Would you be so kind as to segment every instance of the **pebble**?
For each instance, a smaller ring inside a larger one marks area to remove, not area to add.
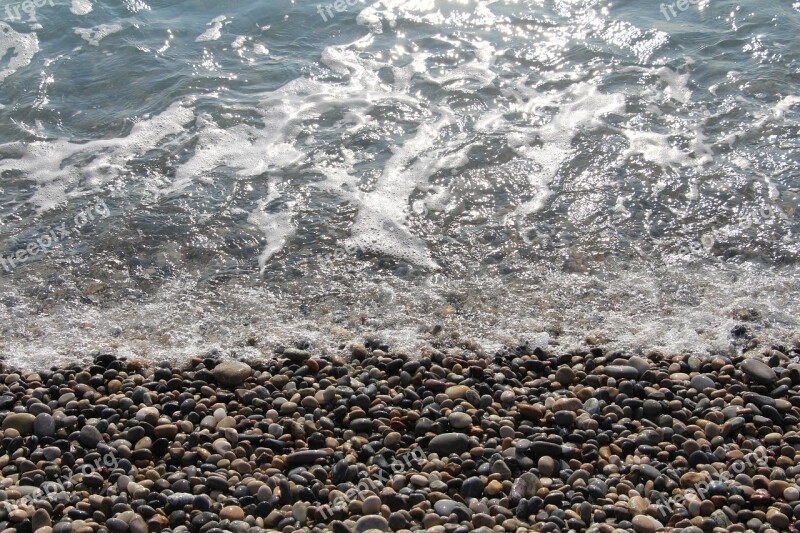
[[[472,516],[472,511],[462,503],[452,500],[442,499],[444,500],[439,500],[434,503],[434,510],[439,516],[448,517],[455,512],[459,511],[468,516]]]
[[[154,430],[154,436],[157,438],[165,438],[169,440],[173,440],[179,432],[177,425],[173,424],[165,424],[157,426]]]
[[[466,451],[468,447],[468,438],[465,434],[459,433],[444,433],[433,438],[428,445],[428,449],[437,454],[446,456],[453,452],[459,454]]]
[[[463,385],[457,385],[446,388],[445,393],[451,400],[461,399],[465,398],[466,395],[469,390],[469,388]]]
[[[103,441],[103,436],[96,426],[88,425],[81,428],[79,440],[82,446],[89,448],[95,448],[99,443]]]
[[[560,398],[554,402],[552,408],[553,412],[567,411],[576,412],[580,410],[583,405],[579,398]]]
[[[495,480],[489,482],[486,486],[485,491],[487,495],[491,496],[495,496],[499,494],[503,491],[503,487],[502,482]]]
[[[380,515],[371,515],[367,516],[364,516],[358,519],[353,530],[353,533],[366,533],[385,532],[389,531],[388,521]]]
[[[304,450],[302,451],[294,452],[287,457],[287,463],[290,465],[309,464],[327,458],[329,454],[328,452],[320,450]]]
[[[239,385],[252,375],[252,368],[248,365],[242,362],[236,361],[227,361],[217,365],[213,370],[213,377],[219,382],[224,385],[234,387]]]
[[[30,435],[33,431],[35,418],[32,414],[26,413],[13,413],[8,415],[3,419],[2,426],[3,430],[10,429],[16,430],[20,435]]]
[[[717,424],[712,422],[708,422],[705,427],[706,438],[711,439],[720,435],[722,431],[721,427]]]
[[[456,429],[463,429],[468,427],[472,425],[472,417],[465,413],[458,412],[454,412],[449,415],[448,420],[451,426]]]
[[[639,372],[635,367],[624,365],[614,365],[605,367],[605,374],[612,378],[619,379],[625,379],[630,380],[638,378]]]
[[[48,528],[52,526],[50,515],[46,509],[40,508],[35,511],[31,519],[31,525],[34,532],[41,530],[43,528]]]
[[[391,448],[401,442],[403,436],[398,432],[395,431],[388,433],[384,439],[384,446]]]
[[[632,520],[633,529],[638,533],[655,533],[664,527],[662,523],[655,518],[645,515],[636,515]]]
[[[369,496],[363,501],[362,508],[362,514],[366,515],[380,514],[381,505],[381,501],[379,497],[375,496]]]
[[[38,438],[49,437],[53,437],[56,432],[56,428],[55,421],[51,415],[47,413],[41,413],[35,416],[33,427],[33,432]]]
[[[128,524],[129,531],[132,533],[148,533],[149,529],[144,519],[140,516],[136,516],[132,518]],[[73,531],[75,531],[74,526],[73,527]]]
[[[702,374],[698,374],[691,378],[690,382],[690,386],[698,391],[702,392],[707,389],[712,389],[716,387],[714,380],[710,377],[706,375]]]
[[[540,475],[546,477],[551,477],[555,472],[555,462],[553,458],[546,456],[539,458],[537,468]]]
[[[238,506],[230,505],[222,508],[219,515],[222,519],[233,520],[244,520],[245,516],[244,510]]]
[[[574,371],[570,367],[562,366],[556,371],[555,376],[555,381],[565,387],[571,385],[575,380],[575,375]]]
[[[145,422],[153,426],[157,423],[160,413],[158,409],[154,407],[144,407],[136,412],[136,420]]]
[[[734,417],[724,423],[721,429],[721,433],[723,437],[727,437],[731,435],[736,433],[744,427],[745,421],[744,417]]]
[[[743,361],[740,367],[742,371],[758,383],[765,384],[769,384],[774,383],[777,379],[775,372],[767,365],[761,361],[749,358]]]
[[[283,351],[283,356],[287,358],[292,362],[301,363],[305,362],[311,357],[311,353],[305,350],[294,348],[288,348]],[[249,376],[249,372],[246,377],[242,379],[239,383],[240,383]],[[231,385],[238,385],[238,383],[234,383],[236,384]]]
[[[462,485],[460,493],[465,498],[475,498],[480,496],[484,491],[484,482],[478,477],[471,477],[466,479]]]
[[[781,346],[785,356],[767,356],[778,372],[756,359],[727,354],[706,358],[665,353],[631,357],[596,346],[589,352],[499,350],[493,357],[461,348],[409,355],[393,352],[382,342],[370,341],[352,348],[353,356],[285,348],[276,358],[247,364],[199,357],[186,361],[186,369],[157,368],[100,355],[91,366],[44,370],[35,381],[0,364],[0,441],[0,501],[12,502],[35,491],[36,484],[88,462],[98,465],[78,483],[65,486],[57,499],[28,506],[10,505],[3,519],[7,530],[52,532],[217,531],[409,531],[586,531],[591,533],[681,531],[789,531],[800,503],[799,428],[800,353]],[[656,494],[684,496],[687,511],[659,517]],[[336,496],[348,494],[342,508],[328,515],[324,511]],[[729,483],[707,476],[713,471],[730,473]],[[692,496],[699,483],[707,483],[700,499]],[[770,458],[767,464],[756,464],[764,453]],[[104,454],[113,464],[102,466]]]
[[[766,514],[766,518],[767,522],[779,530],[787,530],[790,524],[790,519],[785,514],[774,508],[770,508]]]

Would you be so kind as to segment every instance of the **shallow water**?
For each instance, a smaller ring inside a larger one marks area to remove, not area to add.
[[[156,360],[175,359],[212,350],[245,357],[271,353],[277,344],[307,342],[322,350],[365,336],[378,336],[407,351],[425,345],[494,347],[507,343],[576,345],[588,334],[613,347],[718,353],[744,348],[749,338],[786,343],[798,328],[798,233],[800,96],[800,2],[705,1],[684,11],[642,2],[437,0],[360,2],[342,12],[304,2],[165,2],[77,0],[43,5],[16,21],[14,3],[0,10],[0,139],[0,286],[2,290],[0,354],[22,365],[45,365],[102,351]]]

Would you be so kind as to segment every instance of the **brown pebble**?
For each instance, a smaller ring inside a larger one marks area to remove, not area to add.
[[[493,480],[488,483],[485,490],[486,494],[490,496],[495,496],[499,494],[503,491],[503,484],[497,480]]]
[[[790,523],[790,519],[784,514],[775,508],[769,508],[766,514],[766,518],[767,522],[775,527],[780,530],[784,530],[788,529]]]
[[[575,378],[575,374],[573,370],[566,366],[562,366],[556,371],[555,376],[555,381],[566,387],[570,385],[574,382]]]
[[[219,514],[221,518],[229,520],[243,520],[245,516],[244,510],[240,507],[231,505],[223,507]]]
[[[664,527],[662,523],[654,518],[646,515],[637,515],[632,520],[633,528],[638,533],[655,533]]]

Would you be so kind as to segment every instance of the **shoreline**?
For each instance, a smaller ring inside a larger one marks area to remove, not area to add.
[[[0,531],[78,532],[171,531],[458,531],[638,531],[796,531],[800,508],[800,362],[800,347],[775,346],[745,355],[707,357],[606,352],[599,346],[559,353],[526,346],[485,354],[461,349],[429,350],[413,357],[392,351],[389,344],[372,340],[331,356],[289,347],[273,359],[247,362],[194,357],[180,370],[102,355],[91,363],[22,373],[0,363]]]

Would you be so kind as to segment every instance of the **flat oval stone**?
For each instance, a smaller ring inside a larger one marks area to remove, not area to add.
[[[448,419],[451,426],[457,429],[462,429],[468,427],[472,424],[472,417],[466,413],[458,412],[454,412],[449,415]]]
[[[552,408],[553,412],[568,411],[577,412],[584,406],[580,399],[576,398],[560,398],[554,402]]]
[[[373,419],[368,418],[359,418],[351,421],[349,425],[350,429],[357,433],[370,434],[374,427]]]
[[[216,366],[212,372],[215,379],[224,385],[231,386],[235,386],[244,382],[252,373],[252,368],[247,364],[237,361],[226,361]]]
[[[57,458],[61,456],[62,452],[61,449],[55,446],[48,446],[42,450],[44,458],[48,461],[52,461]]]
[[[533,441],[531,445],[531,450],[534,455],[540,457],[546,456],[547,457],[561,457],[563,453],[561,445],[555,443],[544,441]]]
[[[606,366],[604,370],[605,374],[616,379],[635,379],[639,377],[639,372],[636,368],[632,366],[620,365],[609,365],[611,366]]]
[[[740,366],[741,370],[754,380],[762,384],[770,384],[776,381],[777,377],[774,371],[767,365],[761,361],[751,358],[744,360]]]
[[[167,496],[167,503],[172,506],[177,507],[181,507],[192,504],[194,499],[194,495],[187,493],[175,493]]]
[[[310,358],[311,354],[307,351],[301,349],[295,348],[286,348],[283,352],[283,356],[289,359],[294,362],[298,362],[299,363],[304,362]]]
[[[293,465],[314,463],[318,460],[328,458],[329,456],[329,452],[322,450],[302,450],[289,454],[287,457],[288,464]]]
[[[7,415],[3,421],[2,426],[3,430],[11,428],[17,430],[22,435],[28,435],[33,432],[35,417],[29,413],[12,413]]]
[[[464,398],[469,388],[463,385],[455,385],[449,387],[445,390],[445,394],[452,400]]]
[[[428,445],[429,450],[440,455],[448,455],[451,453],[463,453],[468,449],[469,441],[467,435],[460,433],[444,433],[433,438]]]
[[[638,533],[654,533],[664,528],[664,526],[656,519],[646,515],[638,515],[633,518],[632,522],[634,530]]]
[[[174,424],[162,424],[164,425],[157,426],[154,430],[154,434],[156,438],[166,438],[170,440],[174,439],[178,432],[178,427]]]
[[[234,505],[230,505],[222,508],[219,514],[221,518],[229,520],[244,520],[245,514],[242,508],[238,506]]]
[[[51,525],[51,519],[49,514],[46,509],[41,509],[36,510],[32,518],[31,522],[33,531],[36,531],[42,528],[49,528]]]
[[[206,485],[212,490],[228,490],[229,485],[227,480],[219,476],[212,475],[208,477],[206,481]]]
[[[451,500],[444,499],[437,501],[434,505],[434,510],[439,516],[448,517],[455,512],[466,515],[466,517],[471,517],[472,511],[462,503]]]
[[[128,524],[122,520],[115,518],[109,518],[104,525],[112,533],[122,533],[128,531]]]
[[[645,464],[641,464],[638,468],[639,472],[640,472],[644,475],[645,479],[655,480],[661,473],[657,469],[651,465]]]
[[[376,530],[382,532],[387,532],[389,527],[386,519],[379,515],[368,515],[360,518],[356,523],[354,529],[354,533],[366,533],[369,531]]]
[[[700,374],[691,378],[690,383],[690,387],[700,391],[711,388],[716,388],[716,385],[713,379],[704,374]]]
[[[425,388],[437,393],[441,392],[445,392],[447,387],[445,383],[439,380],[433,379],[427,379],[424,383]]]
[[[637,356],[632,356],[628,361],[629,365],[637,368],[641,376],[643,374],[651,368],[650,363],[645,359],[641,357]]]

